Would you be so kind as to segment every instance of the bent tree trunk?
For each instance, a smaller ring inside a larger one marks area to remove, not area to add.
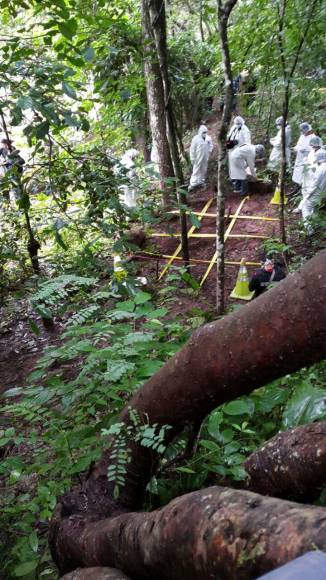
[[[69,548],[70,561],[86,566],[114,565],[122,569],[134,579],[203,580],[214,578],[221,580],[247,580],[252,579],[312,549],[326,550],[326,509],[313,507],[261,496],[247,491],[239,491],[216,486],[188,494],[175,499],[162,509],[149,513],[131,513],[93,523],[80,523],[77,518],[70,518],[62,531],[62,539]]]
[[[199,421],[219,404],[247,393],[287,373],[293,372],[322,359],[326,353],[325,327],[326,313],[324,302],[326,279],[325,265],[326,251],[322,251],[297,273],[289,276],[274,288],[240,310],[218,321],[206,325],[196,331],[181,351],[168,361],[135,395],[128,404],[151,423],[171,424],[173,433],[180,431],[187,422]],[[108,449],[93,469],[83,490],[65,495],[58,504],[51,528],[52,555],[63,573],[81,565],[94,565],[92,535],[98,538],[99,520],[140,508],[145,487],[151,475],[153,461],[151,453],[144,448],[133,444],[125,485],[117,501],[113,497],[113,484],[107,481],[107,465],[114,462]],[[120,566],[115,561],[108,564],[105,544],[103,544],[103,554],[96,564]],[[127,407],[120,418],[128,422],[129,412]],[[90,530],[87,541],[81,534],[85,527]],[[170,540],[175,547],[183,541],[181,535],[178,541]],[[114,530],[115,523],[110,523],[110,529]],[[196,534],[196,530],[187,530],[191,534]]]

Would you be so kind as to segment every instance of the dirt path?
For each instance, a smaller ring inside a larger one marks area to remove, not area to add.
[[[41,320],[36,318],[29,305],[28,300],[22,299],[16,302],[12,301],[9,308],[3,307],[1,312],[0,335],[0,394],[9,389],[15,387],[23,386],[27,377],[33,369],[36,363],[39,359],[45,347],[51,344],[59,342],[60,324],[56,325],[54,330],[50,332],[43,328]],[[40,335],[36,336],[31,329],[28,321],[30,317],[37,323],[40,331]]]

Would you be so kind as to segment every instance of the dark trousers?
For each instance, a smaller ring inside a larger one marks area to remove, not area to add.
[[[234,180],[235,190],[240,193],[241,196],[243,196],[247,195],[248,191],[248,184],[247,180]]]

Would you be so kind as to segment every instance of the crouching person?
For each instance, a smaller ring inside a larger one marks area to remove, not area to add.
[[[249,288],[250,292],[255,292],[253,298],[257,298],[261,294],[266,291],[271,284],[275,282],[278,282],[285,278],[285,274],[282,269],[278,264],[274,264],[274,260],[267,259],[263,265],[263,267],[255,271],[249,282]]]

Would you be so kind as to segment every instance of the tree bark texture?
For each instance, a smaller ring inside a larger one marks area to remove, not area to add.
[[[325,292],[326,282],[325,262],[326,254],[326,249],[311,260],[298,272],[289,276],[272,289],[238,311],[222,319],[204,326],[196,331],[185,346],[160,369],[134,396],[121,416],[122,421],[129,421],[129,406],[133,407],[141,418],[145,418],[151,424],[172,425],[171,434],[181,431],[187,422],[198,422],[219,404],[245,394],[279,377],[321,360],[326,354],[325,330],[326,326]],[[80,561],[69,555],[75,544],[81,542],[79,532],[89,520],[94,521],[141,508],[144,489],[151,475],[153,464],[153,455],[145,448],[131,442],[131,454],[127,469],[125,484],[118,499],[113,499],[113,484],[107,481],[107,468],[111,461],[109,448],[92,470],[82,491],[68,493],[60,500],[51,529],[52,554],[63,572],[80,565]],[[82,559],[83,565],[91,564]]]
[[[218,150],[218,167],[217,190],[217,205],[216,228],[217,239],[216,242],[217,266],[216,291],[216,308],[218,316],[224,313],[224,233],[225,197],[226,196],[228,177],[228,159],[226,145],[227,132],[231,121],[233,93],[232,86],[232,74],[228,40],[228,23],[229,17],[233,8],[236,4],[238,0],[230,0],[226,2],[222,0],[218,0],[218,27],[222,57],[222,61],[224,73],[224,105],[221,123],[217,136]]]
[[[60,580],[131,580],[130,577],[125,575],[122,571],[115,568],[105,568],[98,566],[94,568],[79,568],[73,572],[70,572],[61,577]]]
[[[319,422],[298,427],[292,430],[278,434],[249,456],[245,462],[244,467],[249,476],[248,488],[264,495],[283,497],[298,498],[303,495],[310,494],[326,483],[326,422]]]
[[[142,0],[142,19],[143,41],[144,65],[149,116],[153,144],[156,149],[158,154],[158,161],[160,177],[160,187],[163,193],[163,202],[167,208],[170,204],[170,194],[171,186],[167,186],[165,180],[174,176],[174,171],[171,158],[169,145],[166,132],[166,115],[165,108],[164,91],[159,62],[157,57],[155,43],[152,37],[150,18],[148,8],[148,0]]]
[[[130,580],[130,577],[125,575],[124,573],[120,571],[115,568],[101,567],[94,567],[90,568],[81,568],[74,571],[63,576],[60,580]]]
[[[157,54],[163,86],[165,108],[167,124],[167,135],[174,172],[176,179],[176,190],[178,199],[180,206],[180,221],[181,239],[182,255],[186,265],[189,265],[189,249],[188,251],[187,220],[186,212],[182,206],[187,206],[187,199],[185,194],[180,190],[184,185],[183,173],[178,148],[176,126],[172,101],[171,88],[168,67],[168,52],[166,34],[166,26],[165,5],[164,0],[146,0],[151,22],[151,26],[156,47]]]
[[[266,498],[257,494],[218,487],[212,487],[176,498],[162,509],[149,513],[131,513],[100,521],[88,523],[75,517],[70,518],[62,532],[61,556],[64,560],[68,555],[71,567],[75,563],[86,566],[113,565],[124,571],[134,579],[181,580],[206,580],[210,579],[229,580],[247,580],[256,578],[262,574],[287,562],[312,549],[326,550],[326,509],[302,505],[273,498]]]

